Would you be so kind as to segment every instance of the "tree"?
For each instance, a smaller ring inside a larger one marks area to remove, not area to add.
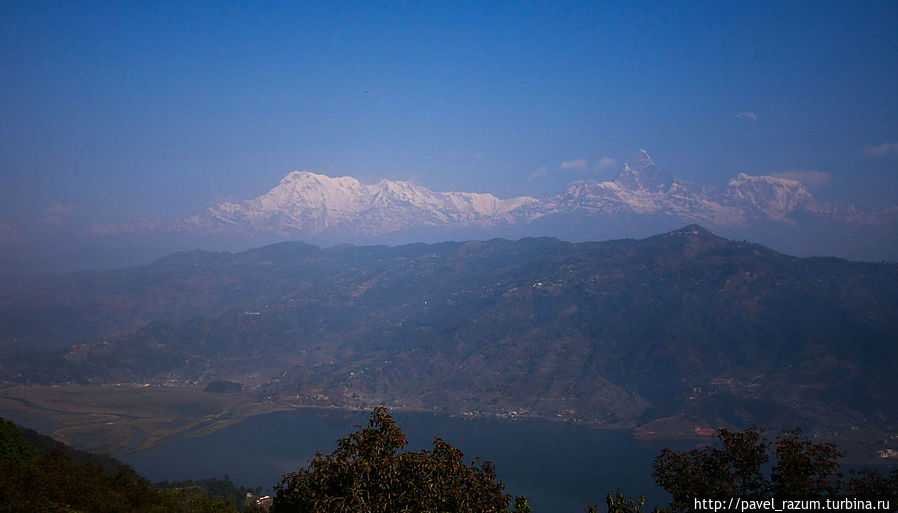
[[[768,461],[767,450],[769,445],[762,435],[763,431],[753,428],[740,432],[722,430],[718,433],[719,445],[684,453],[665,448],[654,463],[654,477],[657,484],[670,493],[673,499],[669,507],[676,511],[684,511],[693,507],[695,498],[724,499],[737,496],[748,499],[763,498],[769,488],[769,483],[761,472],[761,466]]]
[[[35,448],[26,441],[21,431],[15,423],[0,417],[0,461],[3,461],[18,465],[32,466],[36,464],[38,458],[38,454]]]
[[[799,499],[838,494],[841,485],[838,473],[839,465],[842,455],[833,443],[816,444],[805,438],[801,438],[800,429],[791,431],[786,431],[778,438],[775,452],[777,461],[772,470],[771,484],[774,494],[781,497],[787,497]]]
[[[646,497],[642,496],[637,499],[625,496],[620,490],[607,494],[606,499],[607,509],[608,513],[642,513],[642,508],[646,502]],[[588,513],[598,513],[598,508],[590,505]]]
[[[898,469],[894,469],[889,476],[882,476],[878,471],[868,470],[863,470],[852,474],[842,486],[842,494],[848,496],[864,500],[875,500],[885,498],[890,498],[892,505],[898,504]]]
[[[463,453],[439,438],[433,438],[433,449],[416,452],[406,451],[407,443],[406,437],[385,408],[378,408],[371,414],[366,427],[339,440],[337,449],[329,455],[317,454],[308,467],[286,475],[277,487],[272,507],[273,513],[331,512],[387,513],[398,512],[509,512],[510,496],[503,493],[504,484],[497,479],[493,465],[489,461],[475,462],[469,466],[463,463]],[[526,500],[519,498],[515,503],[521,512],[530,510]]]
[[[842,455],[833,443],[816,443],[802,436],[800,430],[785,431],[777,438],[773,452],[776,459],[767,478],[761,468],[768,462],[770,444],[763,436],[763,430],[752,428],[741,432],[719,431],[718,444],[699,450],[678,452],[666,449],[655,459],[653,476],[657,484],[673,496],[669,507],[674,511],[685,511],[694,509],[696,499],[723,500],[738,497],[742,499],[803,499],[848,496],[861,499],[898,499],[898,469],[887,478],[872,470],[851,473],[847,479],[838,469]]]

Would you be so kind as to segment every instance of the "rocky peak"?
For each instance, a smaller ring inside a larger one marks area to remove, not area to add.
[[[637,154],[626,163],[623,169],[616,179],[615,182],[631,190],[638,190],[659,191],[666,190],[673,182],[670,176],[658,170],[649,154],[642,148]]]

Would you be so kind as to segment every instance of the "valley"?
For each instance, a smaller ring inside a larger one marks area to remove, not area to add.
[[[296,408],[361,410],[377,406],[471,418],[547,419],[613,429],[636,429],[637,436],[698,437],[701,430],[763,425],[775,430],[800,426],[817,438],[858,440],[868,453],[895,445],[898,420],[889,400],[898,392],[890,365],[898,350],[898,268],[894,265],[789,257],[748,242],[728,241],[694,225],[650,238],[575,244],[547,238],[385,246],[319,248],[298,243],[279,244],[241,253],[185,252],[140,268],[42,277],[0,298],[0,375],[4,404],[53,418],[59,436],[70,440],[96,430],[117,450],[144,447],[174,433],[201,434],[261,413]]]
[[[0,391],[0,409],[4,416],[12,418],[40,419],[53,425],[52,433],[55,438],[71,445],[104,453],[126,453],[150,449],[163,439],[174,435],[201,436],[241,421],[250,416],[288,409],[290,405],[260,398],[255,394],[209,394],[195,387],[171,386],[163,387],[144,384],[114,384],[110,385],[68,385],[64,386],[7,388]]]

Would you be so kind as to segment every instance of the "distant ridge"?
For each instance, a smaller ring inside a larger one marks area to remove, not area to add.
[[[262,196],[238,203],[224,202],[179,220],[164,220],[93,226],[94,234],[115,235],[134,233],[189,233],[226,236],[259,235],[327,242],[376,242],[382,239],[390,242],[433,241],[443,238],[486,238],[490,236],[555,235],[572,240],[616,238],[626,234],[639,236],[688,223],[698,223],[734,236],[764,240],[773,230],[785,242],[799,238],[819,240],[819,230],[828,230],[831,237],[842,226],[849,230],[898,226],[898,208],[866,213],[852,207],[819,202],[802,183],[788,178],[739,174],[720,189],[673,179],[658,170],[649,154],[642,149],[621,171],[615,181],[584,181],[572,183],[563,192],[540,199],[526,196],[502,199],[490,194],[463,192],[437,192],[408,182],[384,180],[368,186],[351,177],[334,177],[296,170],[283,178],[280,183]],[[833,243],[831,254],[846,256],[847,244]]]
[[[426,242],[550,235],[573,241],[642,237],[695,222],[731,238],[756,240],[781,251],[802,256],[821,255],[867,260],[898,259],[898,206],[869,212],[851,206],[819,201],[801,182],[778,176],[755,176],[741,172],[721,187],[710,187],[676,179],[659,170],[649,154],[641,149],[612,181],[577,181],[558,193],[541,198],[525,196],[503,199],[487,193],[437,192],[409,182],[382,180],[374,184],[363,184],[354,177],[335,177],[303,171],[292,171],[264,195],[244,201],[220,203],[181,219],[164,219],[92,226],[93,234],[107,240],[146,235],[174,240],[179,237],[198,245],[237,248],[284,240],[298,239],[321,245]]]

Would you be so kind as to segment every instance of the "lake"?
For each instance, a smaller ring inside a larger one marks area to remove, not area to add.
[[[431,447],[431,437],[438,436],[464,452],[466,463],[477,457],[492,461],[508,492],[514,495],[528,495],[537,513],[584,512],[589,503],[598,504],[603,511],[605,494],[618,487],[627,495],[647,495],[649,506],[666,505],[669,498],[665,492],[656,487],[651,477],[653,459],[668,442],[633,440],[629,431],[605,430],[542,420],[465,419],[422,413],[395,412],[393,416],[408,438],[410,449],[417,450]],[[360,412],[299,410],[272,413],[253,417],[203,437],[192,438],[179,436],[166,439],[156,448],[128,455],[115,455],[153,481],[229,476],[235,484],[270,489],[287,473],[305,466],[318,450],[327,454],[336,448],[336,440],[367,422],[367,414]]]

